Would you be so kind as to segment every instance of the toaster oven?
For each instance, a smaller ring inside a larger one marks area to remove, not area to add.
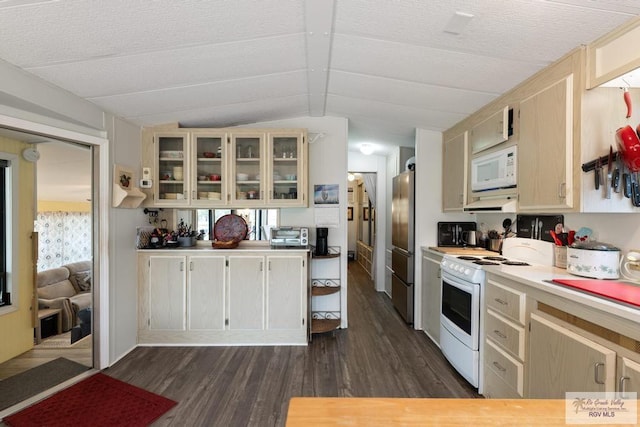
[[[302,227],[280,227],[271,229],[271,234],[270,243],[271,247],[306,247],[309,243],[309,229]]]

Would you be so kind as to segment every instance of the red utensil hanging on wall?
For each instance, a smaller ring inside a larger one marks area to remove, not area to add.
[[[632,113],[632,105],[631,96],[628,88],[626,87],[624,88],[623,89],[623,98],[626,105],[627,111],[626,117],[627,119],[631,117]]]

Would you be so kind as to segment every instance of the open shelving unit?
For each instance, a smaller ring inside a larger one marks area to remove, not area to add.
[[[328,268],[320,269],[323,273],[326,271],[332,271],[321,277],[317,272],[314,276],[313,271],[318,269],[312,269],[312,276],[310,279],[309,303],[310,317],[310,335],[318,333],[324,333],[334,331],[340,327],[341,323],[341,317],[340,300],[338,297],[337,308],[331,307],[316,308],[321,305],[321,299],[329,298],[330,295],[339,294],[342,289],[340,275],[341,267],[340,269],[341,258],[340,247],[336,246],[329,246],[327,255],[316,255],[314,247],[312,245],[311,258],[315,268],[321,265]],[[337,260],[337,266],[325,266],[325,264],[336,263]]]

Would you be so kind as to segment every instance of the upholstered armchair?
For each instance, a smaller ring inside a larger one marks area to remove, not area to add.
[[[78,311],[91,307],[91,261],[82,261],[43,271],[37,274],[38,309],[52,308],[61,309],[62,330],[66,332],[79,323],[78,316]]]

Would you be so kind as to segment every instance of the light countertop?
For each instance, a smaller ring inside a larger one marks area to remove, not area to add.
[[[138,249],[138,252],[159,252],[163,253],[170,252],[197,251],[209,251],[218,253],[222,252],[226,253],[241,252],[270,251],[279,252],[294,252],[298,253],[303,252],[310,252],[311,248],[309,246],[299,247],[272,248],[268,242],[262,241],[242,241],[237,248],[230,249],[212,248],[212,241],[198,241],[196,245],[188,247],[162,248],[144,248]]]

